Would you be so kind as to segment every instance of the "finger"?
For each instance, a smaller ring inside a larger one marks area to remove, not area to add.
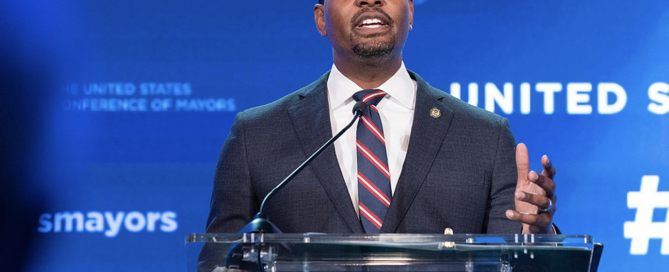
[[[512,210],[507,210],[505,214],[509,219],[517,222],[526,224],[539,227],[540,228],[546,229],[551,221],[547,218],[549,217],[544,214],[525,214]]]
[[[556,173],[556,170],[552,163],[552,161],[547,157],[549,156],[544,155],[541,160],[544,170],[542,171],[542,175],[546,176],[552,180]]]
[[[550,202],[548,197],[540,195],[522,191],[516,191],[515,194],[515,198],[521,201],[529,203],[539,207],[539,209],[545,210],[549,208],[551,206],[551,202]]]
[[[529,184],[529,181],[527,179],[527,174],[529,171],[529,160],[527,148],[523,143],[519,143],[516,148],[516,163],[518,174],[518,184]]]
[[[546,196],[550,198],[554,195],[555,185],[555,184],[552,179],[549,178],[542,175],[538,175],[536,172],[532,171],[528,174],[528,180],[533,183],[540,187],[540,188],[544,190]]]

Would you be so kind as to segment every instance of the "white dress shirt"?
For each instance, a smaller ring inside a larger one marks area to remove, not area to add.
[[[377,105],[380,115],[385,138],[388,163],[390,173],[391,191],[394,193],[406,155],[412,126],[417,85],[406,70],[403,62],[401,67],[393,76],[380,86],[376,88],[384,91],[388,94]],[[330,118],[333,136],[349,123],[353,116],[352,109],[355,104],[352,95],[363,89],[340,72],[334,63],[327,82]],[[354,207],[358,214],[358,201],[357,161],[356,138],[357,122],[334,143],[335,152]]]

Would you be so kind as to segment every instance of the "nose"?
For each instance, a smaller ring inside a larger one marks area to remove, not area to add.
[[[369,7],[373,7],[382,6],[385,4],[385,0],[356,0],[356,5],[359,7],[364,7],[362,6]]]

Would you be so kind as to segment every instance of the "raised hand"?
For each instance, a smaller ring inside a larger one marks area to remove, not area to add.
[[[516,162],[518,174],[517,186],[514,198],[516,210],[506,210],[506,216],[510,219],[522,223],[524,234],[540,234],[553,233],[552,221],[556,209],[557,199],[555,193],[556,186],[553,180],[556,171],[548,157],[544,155],[541,160],[543,170],[541,174],[529,170],[529,161],[527,147],[521,143],[516,147]]]

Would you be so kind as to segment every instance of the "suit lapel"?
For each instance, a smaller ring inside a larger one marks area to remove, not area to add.
[[[315,82],[305,88],[299,94],[299,99],[288,110],[293,123],[293,127],[300,141],[306,157],[310,156],[328,140],[332,137],[327,90],[327,80],[329,76],[329,71]],[[315,173],[319,181],[325,190],[332,203],[354,233],[360,233],[364,232],[351,201],[351,199],[340,169],[333,146],[329,146],[318,158],[314,159],[308,168]]]
[[[424,181],[443,142],[453,117],[453,111],[442,102],[445,93],[430,86],[414,73],[409,73],[417,82],[417,90],[416,103],[414,111],[414,117],[408,149],[402,170],[387,214],[380,232],[390,233],[395,231],[407,212]],[[434,108],[438,109],[441,115],[437,118],[432,116],[431,112]]]

